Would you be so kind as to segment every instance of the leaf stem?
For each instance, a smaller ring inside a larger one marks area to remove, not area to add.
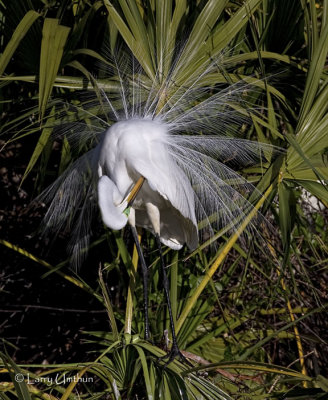
[[[134,244],[132,259],[132,265],[128,290],[126,307],[125,320],[124,333],[131,334],[132,330],[132,326],[133,304],[133,298],[132,296],[134,292],[138,262],[138,253],[135,245]],[[142,235],[138,234],[138,239],[140,243],[141,240],[141,236]]]

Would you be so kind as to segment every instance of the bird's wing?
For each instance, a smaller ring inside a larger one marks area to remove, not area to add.
[[[163,141],[150,140],[145,140],[139,153],[139,149],[135,147],[133,157],[129,157],[129,168],[130,168],[146,178],[148,184],[151,190],[161,195],[163,199],[160,206],[161,218],[161,235],[163,243],[172,248],[180,248],[185,242],[192,250],[198,245],[198,232],[195,211],[194,192],[190,183],[186,175],[169,154],[166,145]],[[147,220],[146,215],[137,217],[137,223],[152,231],[151,225]],[[179,224],[179,233],[171,228]]]
[[[134,148],[133,156],[129,157],[128,161],[129,167],[145,177],[151,189],[160,193],[162,197],[170,202],[184,217],[188,218],[192,221],[195,221],[193,195],[193,191],[190,182],[185,174],[168,152],[165,143],[153,140],[153,141],[143,141],[141,152],[138,148]]]

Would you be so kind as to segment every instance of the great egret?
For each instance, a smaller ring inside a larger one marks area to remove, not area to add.
[[[69,248],[74,262],[79,263],[82,249],[88,246],[92,216],[99,206],[104,224],[113,229],[121,229],[129,222],[139,254],[144,282],[145,338],[149,339],[147,287],[147,268],[137,236],[136,226],[140,226],[154,233],[159,248],[165,292],[168,304],[173,341],[169,361],[180,353],[177,346],[170,304],[168,282],[160,243],[178,251],[185,243],[191,250],[197,248],[200,223],[202,231],[237,226],[252,206],[245,197],[256,189],[232,169],[236,166],[240,168],[272,153],[272,147],[236,137],[242,126],[248,123],[247,108],[240,96],[249,85],[231,85],[219,90],[202,86],[203,77],[214,70],[211,64],[202,75],[192,76],[190,85],[179,87],[168,78],[148,85],[142,72],[137,75],[133,72],[124,74],[115,64],[111,75],[115,82],[119,82],[117,91],[111,96],[100,89],[97,97],[109,123],[103,118],[99,134],[95,135],[96,127],[80,123],[63,131],[70,141],[97,137],[98,143],[71,165],[67,170],[41,197],[43,201],[51,203],[45,217],[46,226],[59,231],[67,222],[72,228],[72,241]],[[82,110],[89,118],[91,106]],[[78,135],[69,134],[74,128]]]
[[[172,333],[172,346],[169,361],[179,354],[175,333],[169,294],[169,284],[162,255],[161,242],[173,249],[178,250],[185,244],[192,250],[198,245],[198,232],[195,211],[194,191],[186,175],[176,162],[168,150],[167,141],[168,133],[165,124],[155,121],[139,119],[130,119],[126,121],[118,122],[108,129],[101,146],[98,168],[98,199],[103,221],[110,229],[121,229],[129,222],[138,251],[143,273],[144,289],[145,339],[149,339],[148,302],[147,297],[147,267],[139,244],[136,225],[150,230],[155,236],[160,253],[163,278],[163,284],[167,302]],[[128,216],[124,213],[128,208]]]

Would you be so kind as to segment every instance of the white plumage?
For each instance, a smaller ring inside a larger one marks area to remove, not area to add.
[[[121,204],[140,176],[143,176],[146,180],[133,203],[133,208],[135,212],[135,224],[154,232],[153,222],[146,205],[151,204],[157,207],[160,215],[159,232],[162,243],[177,251],[186,243],[191,250],[196,249],[198,242],[198,232],[195,211],[194,192],[186,175],[170,154],[167,143],[168,133],[165,124],[151,120],[131,119],[126,121],[118,122],[108,129],[101,144],[98,172],[100,179],[98,185],[98,195],[101,212],[104,223],[111,229],[122,229],[129,220],[123,213],[127,203]]]

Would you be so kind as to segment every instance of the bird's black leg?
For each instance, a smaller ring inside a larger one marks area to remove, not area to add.
[[[170,298],[169,291],[169,283],[166,272],[166,268],[162,252],[162,249],[159,235],[157,234],[155,235],[157,244],[160,254],[160,259],[163,277],[163,282],[164,290],[167,302],[169,314],[170,324],[172,335],[172,346],[170,351],[167,356],[160,358],[163,360],[167,360],[166,365],[170,363],[178,356],[184,361],[192,367],[193,367],[180,351],[178,347],[175,331],[174,323],[173,318]]]
[[[148,307],[148,271],[143,254],[138,238],[138,236],[137,231],[135,226],[131,225],[131,229],[132,233],[136,246],[141,266],[142,270],[143,279],[144,299],[144,312],[145,334],[145,339],[149,341],[149,328]]]

